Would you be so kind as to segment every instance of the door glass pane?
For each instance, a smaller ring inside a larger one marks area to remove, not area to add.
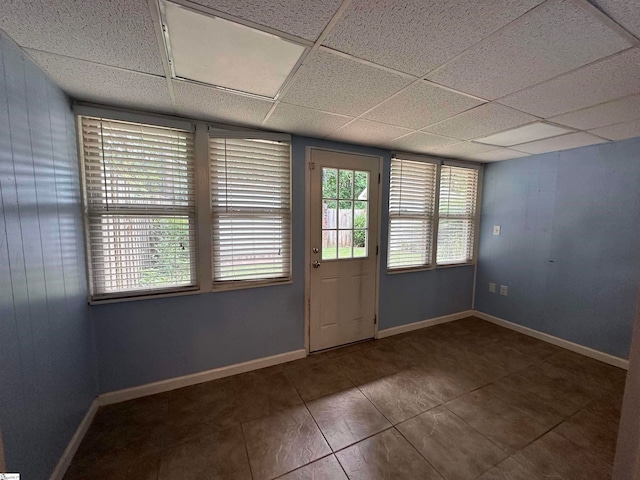
[[[337,254],[337,236],[335,230],[323,230],[322,235],[322,260],[335,259]]]
[[[322,221],[322,228],[325,229],[333,228],[334,230],[337,226],[336,200],[323,200]]]
[[[353,178],[354,172],[350,170],[339,170],[339,198],[344,199],[353,199]]]
[[[323,168],[323,198],[337,198],[337,169]]]
[[[354,199],[359,200],[368,200],[368,183],[369,172],[361,171],[355,171],[354,194]]]
[[[339,212],[339,218],[338,229],[348,229],[352,228],[353,224],[353,202],[349,201],[340,201],[339,204],[340,207]]]
[[[354,258],[367,256],[367,238],[368,234],[367,230],[357,230],[357,229],[353,231],[353,254]]]
[[[338,258],[353,258],[352,245],[352,230],[340,230],[338,233]]]
[[[361,201],[355,201],[354,204],[354,228],[362,229],[367,228],[368,219],[367,210],[367,202]]]

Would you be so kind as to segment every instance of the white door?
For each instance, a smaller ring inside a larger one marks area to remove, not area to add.
[[[316,351],[374,337],[375,331],[378,210],[379,158],[370,156],[311,149],[310,154],[310,274],[310,351]]]

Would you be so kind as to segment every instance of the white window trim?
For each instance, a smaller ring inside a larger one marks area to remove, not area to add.
[[[197,251],[196,274],[197,286],[169,288],[165,290],[143,294],[138,292],[122,293],[95,299],[88,292],[88,304],[99,305],[210,293],[293,284],[293,253],[290,249],[291,274],[288,278],[278,279],[252,280],[218,283],[214,286],[212,271],[212,224],[209,171],[209,136],[233,138],[255,138],[271,140],[281,140],[291,142],[291,135],[257,131],[248,129],[231,127],[224,129],[222,125],[164,115],[155,115],[91,104],[78,103],[73,105],[73,112],[76,117],[76,126],[81,116],[97,117],[187,130],[195,132],[195,163],[196,225]],[[88,227],[86,215],[83,213],[83,224],[85,248],[85,269],[88,285],[91,285],[91,261],[88,248]],[[82,136],[76,129],[79,166],[82,172],[83,164],[83,149]],[[291,215],[289,227],[293,236],[293,219]],[[292,195],[292,175],[290,174],[290,191]],[[83,189],[83,212],[86,208]],[[290,156],[290,168],[294,162]],[[84,183],[83,174],[79,180]]]
[[[401,152],[391,151],[391,161],[397,158],[407,160],[428,163],[432,163],[437,165],[436,181],[436,194],[435,198],[432,234],[432,257],[431,264],[427,266],[423,265],[412,267],[394,268],[389,270],[387,257],[386,275],[392,275],[415,272],[436,270],[460,267],[477,266],[477,261],[479,240],[480,220],[484,166],[483,164],[469,162],[462,160],[455,160],[423,155],[419,155]],[[474,169],[478,170],[478,182],[476,194],[476,209],[474,221],[475,231],[473,245],[473,261],[467,262],[444,264],[437,264],[437,246],[439,215],[439,206],[440,188],[441,168],[443,165]],[[387,227],[389,231],[390,223],[388,217],[387,222]],[[388,238],[390,233],[388,230],[387,236]]]

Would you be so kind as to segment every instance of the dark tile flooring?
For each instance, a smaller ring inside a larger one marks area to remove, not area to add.
[[[625,376],[622,370],[472,317],[392,337],[332,350],[289,363],[101,408],[68,471],[65,480],[273,479],[464,479],[561,480],[610,478]]]

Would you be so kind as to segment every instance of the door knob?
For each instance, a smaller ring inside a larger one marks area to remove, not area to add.
[[[319,254],[319,250],[318,248],[314,248],[313,247],[312,252],[317,254],[318,252]]]
[[[313,262],[313,267],[315,268],[319,268],[321,264],[320,263],[320,262],[316,260],[316,261]]]

